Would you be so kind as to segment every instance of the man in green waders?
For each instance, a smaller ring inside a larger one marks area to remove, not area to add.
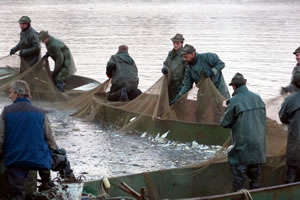
[[[266,116],[265,105],[260,96],[248,90],[246,84],[246,80],[241,73],[236,73],[229,85],[233,88],[234,91],[232,95],[233,97],[227,101],[227,107],[221,122],[221,126],[232,129],[231,143],[232,143],[231,147],[228,153],[228,161],[231,166],[231,169],[233,177],[233,190],[234,192],[244,188],[247,176],[250,179],[249,186],[251,190],[259,187],[260,177],[260,172],[261,164],[265,162],[266,158],[266,136],[265,132],[266,128]]]
[[[184,40],[184,38],[182,34],[177,33],[171,40],[173,43],[173,49],[169,52],[167,57],[163,64],[162,73],[166,76],[168,77],[168,87],[169,101],[173,100],[179,92],[180,91],[183,84],[184,75],[185,73],[186,63],[183,58],[182,52]]]
[[[38,36],[38,34],[31,26],[31,19],[27,16],[22,16],[19,20],[19,24],[21,29],[20,38],[20,40],[16,46],[10,50],[10,55],[12,55],[19,51],[19,55],[21,58],[21,60],[20,73],[24,72],[27,68],[33,65],[39,61],[41,48]]]
[[[47,59],[49,56],[54,60],[55,64],[54,70],[52,74],[52,78],[57,88],[62,92],[64,92],[64,89],[65,81],[76,72],[75,64],[71,53],[68,47],[61,41],[48,34],[48,31],[43,31],[42,29],[39,34],[39,39],[45,44],[47,49],[47,53],[43,56],[43,59]]]
[[[108,99],[110,101],[121,101],[126,102],[124,101],[132,100],[138,96],[142,93],[138,88],[139,80],[138,75],[138,71],[135,63],[133,59],[129,56],[128,51],[128,46],[124,45],[120,45],[117,53],[111,56],[111,57],[107,64],[106,70],[106,74],[111,80],[112,85],[109,92]]]
[[[211,79],[215,86],[221,94],[223,96],[227,99],[230,98],[230,95],[227,87],[221,70],[225,67],[224,62],[214,53],[200,53],[202,54],[197,53],[195,49],[192,45],[187,44],[182,48],[183,59],[187,62],[187,66],[185,71],[184,84],[180,91],[177,95],[169,104],[174,104],[177,100],[192,88],[194,82],[196,84],[201,80],[201,74],[204,73],[204,76]]]
[[[295,67],[293,69],[292,73],[292,77],[293,79],[293,75],[298,71],[300,71],[300,47],[298,47],[293,53],[295,56],[297,63]],[[281,94],[287,93],[290,92],[290,93],[295,92],[295,88],[293,84],[289,84],[288,86],[284,87],[282,87],[281,92]]]
[[[285,178],[285,183],[291,183],[296,182],[297,172],[300,166],[300,156],[299,158],[300,150],[300,71],[296,71],[292,78],[292,84],[294,88],[295,92],[286,98],[281,106],[279,113],[279,117],[282,123],[288,125],[288,137],[286,153],[286,162],[287,168]]]

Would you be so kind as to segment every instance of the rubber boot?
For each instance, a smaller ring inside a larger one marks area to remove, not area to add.
[[[286,184],[295,182],[296,180],[297,171],[297,167],[289,166],[288,166],[286,170],[285,181],[284,183]]]
[[[254,164],[256,165],[248,165],[248,176],[250,179],[249,185],[249,189],[254,189],[259,188],[260,178],[260,165],[258,164]]]
[[[120,101],[124,102],[129,100],[128,99],[127,89],[125,87],[121,89]]]
[[[232,165],[231,167],[233,178],[233,192],[235,192],[239,190],[244,188],[245,187],[245,183],[247,176],[247,166],[245,165]]]

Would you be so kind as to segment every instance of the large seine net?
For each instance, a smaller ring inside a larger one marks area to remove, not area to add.
[[[77,111],[72,115],[88,121],[113,123],[120,127],[120,131],[127,133],[136,130],[140,130],[154,133],[162,129],[169,130],[170,122],[179,124],[176,128],[184,128],[184,124],[192,124],[200,129],[204,126],[208,126],[207,131],[216,128],[222,129],[219,125],[220,120],[224,112],[224,100],[209,78],[204,78],[191,90],[173,105],[169,106],[168,90],[166,77],[162,77],[157,81],[153,85],[134,100],[127,102],[108,102],[107,95],[110,88],[110,80],[105,81],[97,87],[78,96],[70,98],[72,93],[60,93],[54,85],[51,79],[48,62],[42,61],[31,67],[25,72],[18,76],[18,66],[20,62],[16,56],[0,58],[0,67],[5,67],[16,74],[7,78],[1,79],[0,92],[7,94],[11,83],[18,79],[24,80],[28,82],[31,89],[32,98],[35,100],[43,100],[61,102],[60,108],[71,108]],[[211,159],[200,164],[188,168],[173,170],[166,170],[158,172],[141,173],[140,176],[139,184],[135,183],[128,177],[123,177],[126,182],[137,190],[141,187],[146,187],[152,199],[175,198],[182,198],[220,194],[230,192],[232,179],[230,168],[226,161],[227,149],[230,143],[230,138],[222,140],[223,148]],[[284,172],[285,160],[284,156],[286,147],[287,134],[285,128],[274,120],[267,119],[267,151],[268,161],[263,166],[261,186],[269,186],[282,183],[282,180]],[[100,193],[100,181],[96,181],[85,184],[85,191],[94,193],[96,195]],[[127,195],[119,190],[118,185],[120,184],[113,178],[110,179],[113,186],[109,193],[123,195]],[[189,139],[188,129],[185,137]]]

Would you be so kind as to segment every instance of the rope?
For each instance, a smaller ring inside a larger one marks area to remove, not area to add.
[[[244,195],[246,199],[247,200],[253,200],[253,199],[250,193],[247,189],[242,189],[237,192],[240,193]]]

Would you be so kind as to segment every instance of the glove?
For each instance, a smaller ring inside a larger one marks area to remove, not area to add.
[[[168,71],[167,67],[163,67],[162,69],[162,73],[165,75],[168,75]]]
[[[19,55],[20,57],[24,56],[24,51],[22,50],[19,51]]]
[[[17,52],[13,49],[15,48],[13,48],[10,50],[10,54],[9,55],[11,56]]]
[[[174,104],[179,98],[177,95],[173,100],[171,100],[169,104],[170,106]]]
[[[59,148],[55,150],[54,149],[54,153],[61,155],[66,155],[66,150],[63,148]]]
[[[49,55],[47,51],[44,56],[43,55],[42,59],[48,59]]]
[[[203,72],[204,72],[204,76],[207,77],[212,77],[214,74],[212,70],[210,69],[204,69]]]

